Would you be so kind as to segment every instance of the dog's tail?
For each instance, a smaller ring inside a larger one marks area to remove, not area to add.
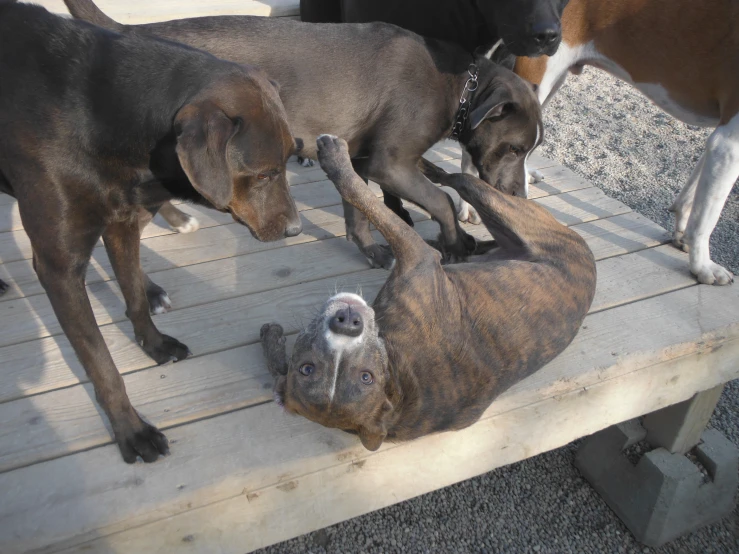
[[[107,29],[118,31],[124,30],[126,26],[117,22],[106,15],[90,0],[65,0],[63,1],[74,18],[94,24]]]

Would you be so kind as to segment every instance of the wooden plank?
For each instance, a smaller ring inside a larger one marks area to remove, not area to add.
[[[348,461],[315,473],[255,491],[247,491],[230,499],[125,531],[104,539],[98,538],[63,552],[86,552],[92,550],[103,552],[140,551],[149,548],[159,551],[208,552],[215,548],[224,553],[250,551],[313,531],[485,473],[507,464],[563,446],[585,434],[596,432],[618,421],[638,416],[640,412],[684,396],[683,390],[703,386],[693,375],[681,388],[662,395],[664,384],[689,372],[702,360],[699,354],[672,364],[661,364],[649,373],[626,377],[589,389],[586,394],[576,392],[486,420],[454,437],[446,436],[430,437],[408,446],[386,450],[368,458]],[[615,401],[614,396],[627,397],[634,388],[640,392],[624,402]],[[719,364],[726,367],[728,353],[722,353]],[[584,414],[585,424],[574,414]],[[739,355],[735,341],[732,353]],[[318,514],[306,519],[305,513]]]
[[[96,0],[96,4],[109,16],[119,22],[129,24],[134,24],[205,16],[226,15],[281,16],[299,16],[299,0],[212,0],[208,2],[173,0],[160,0],[155,3],[138,0],[130,0],[124,3],[117,0]],[[54,13],[68,15],[68,11],[62,0],[34,0],[34,3],[41,5]]]
[[[186,235],[171,233],[143,240],[141,252],[143,269],[148,273],[255,252],[345,235],[345,229],[342,206],[335,206],[301,212],[305,230],[301,235],[270,243],[260,242],[253,238],[248,229],[236,223],[202,229],[196,233]],[[614,256],[665,243],[671,240],[669,233],[645,217],[633,212],[582,224],[572,227],[585,237],[598,259]],[[11,285],[10,290],[0,298],[0,302],[44,293],[29,259],[14,262],[0,264],[0,277]],[[114,278],[107,256],[102,246],[94,250],[86,280],[87,284],[108,281]],[[482,227],[464,224],[464,228],[478,238],[484,239],[490,236]],[[409,206],[414,220],[420,222],[429,219],[426,213]],[[27,252],[30,258],[30,244]],[[437,229],[430,223],[429,228]],[[418,226],[419,231],[426,227]]]
[[[34,394],[58,387],[76,383],[85,376],[64,336],[58,334],[56,338],[43,339],[37,343],[29,342],[0,349],[0,372],[7,376],[0,382],[0,402],[28,394]],[[641,217],[635,218],[633,213],[617,217],[619,222],[587,230],[586,240],[594,241],[593,251],[596,259],[603,257],[598,248],[603,248],[605,254],[612,255],[614,243],[619,250],[629,247],[638,250],[659,243],[657,239],[665,233],[656,224],[641,226]],[[152,362],[141,353],[136,345],[129,344],[130,327],[127,322],[122,322],[118,333],[109,329],[102,331],[107,336],[119,369],[123,372],[150,367]],[[633,240],[621,243],[616,235],[609,238],[608,229],[627,229],[632,222],[636,226],[630,231]],[[435,223],[429,221],[419,224],[416,228],[422,235],[433,236],[436,231]],[[42,378],[28,378],[40,372],[39,351],[46,366]],[[482,227],[476,226],[473,230],[479,239],[489,237]],[[358,274],[350,278],[358,283],[362,282],[362,276]],[[0,316],[0,322],[4,317],[12,319],[12,316]],[[178,297],[173,295],[175,303],[179,302]],[[4,312],[0,303],[0,314]],[[158,326],[161,319],[156,317]]]
[[[252,295],[174,311],[154,318],[161,332],[175,336],[190,347],[196,355],[228,349],[256,341],[261,324],[274,318],[274,313],[283,313],[289,320],[285,326],[296,331],[300,316],[307,316],[338,287],[353,291],[361,284],[365,295],[369,297],[377,292],[388,276],[385,270],[370,270],[343,277],[334,277]],[[3,375],[2,390],[18,396],[19,390],[46,390],[74,384],[87,379],[65,335],[57,335],[0,349],[0,365]],[[124,373],[151,367],[153,362],[133,340],[131,325],[127,321],[101,327],[101,332],[120,372]],[[206,317],[209,323],[204,327]]]
[[[93,402],[94,392],[90,386],[68,388],[39,396],[0,404],[0,421],[5,422],[0,436],[0,472],[109,442],[109,435]],[[212,393],[212,387],[228,389],[227,381],[233,378],[233,368],[227,368],[228,379],[214,375],[223,364],[204,364],[203,359],[209,360],[211,355],[177,363],[175,386],[165,382],[164,390],[154,392],[158,379],[166,377],[167,367],[138,372],[126,379],[126,388],[136,407],[163,428],[183,423],[182,414],[186,413],[194,420],[218,413],[219,393]],[[675,268],[687,265],[687,255],[669,245],[617,258],[611,258],[598,264],[598,288],[591,313],[682,288],[695,286],[695,280]],[[253,358],[246,358],[234,368],[243,367],[245,361],[254,366],[263,377],[261,384],[267,383],[267,391],[257,387],[244,389],[242,394],[231,392],[224,395],[222,411],[234,410],[235,396],[240,399],[240,408],[270,399],[268,374],[260,363],[262,351],[258,348],[247,353]],[[316,259],[315,266],[323,268],[330,260],[319,260],[321,253],[310,252],[306,259]],[[161,412],[158,405],[149,411],[152,396],[170,411]],[[240,369],[233,387],[239,387],[245,372]],[[191,377],[191,360],[199,370]],[[209,329],[209,320],[204,316],[202,326]],[[240,328],[244,321],[233,321]],[[206,386],[210,375],[214,382]],[[297,330],[285,325],[288,332]],[[357,261],[363,269],[363,258]],[[254,266],[260,265],[261,261],[254,260]],[[256,276],[253,281],[264,281]],[[335,248],[326,244],[329,251]]]
[[[696,286],[589,316],[581,334],[555,362],[518,384],[493,404],[480,423],[464,431],[429,437],[399,446],[387,445],[375,454],[362,450],[355,437],[318,426],[300,418],[283,416],[272,403],[171,429],[173,455],[151,466],[124,466],[114,445],[98,448],[0,475],[0,490],[6,491],[0,513],[0,550],[14,552],[55,543],[54,548],[104,538],[90,548],[121,547],[125,537],[141,537],[138,526],[153,521],[163,532],[147,531],[148,540],[174,541],[167,525],[190,531],[176,536],[176,545],[210,551],[215,543],[228,552],[231,544],[207,534],[216,526],[226,535],[238,531],[240,552],[257,547],[260,535],[272,542],[306,530],[290,526],[290,518],[270,518],[270,504],[280,513],[306,513],[295,491],[315,492],[309,481],[315,476],[336,504],[349,497],[360,512],[381,507],[371,500],[376,493],[385,502],[394,502],[557,446],[611,424],[691,397],[694,393],[739,376],[735,361],[739,351],[739,327],[735,315],[739,306],[739,289]],[[263,528],[248,520],[250,532],[242,535],[236,521],[215,503],[260,501],[256,512],[264,515]],[[368,469],[353,487],[332,489],[333,467],[343,472]],[[328,520],[306,517],[318,528],[340,516],[328,510]],[[275,487],[282,496],[272,504],[267,490]],[[327,510],[334,504],[319,496],[313,500]],[[487,463],[477,466],[477,447]],[[223,518],[197,511],[212,509]],[[344,518],[359,513],[340,510]],[[179,542],[191,533],[196,540]],[[398,494],[389,499],[382,490]],[[186,521],[190,527],[181,527],[177,521]],[[172,518],[180,512],[184,520]],[[406,467],[413,475],[400,472]]]
[[[215,548],[224,553],[251,551],[356,517],[470,478],[534,455],[563,446],[585,434],[593,433],[617,421],[638,416],[642,411],[682,397],[688,389],[703,386],[697,377],[691,375],[689,382],[662,395],[665,383],[678,379],[703,362],[703,356],[696,354],[675,362],[659,364],[651,370],[594,386],[585,393],[578,391],[482,421],[473,427],[456,433],[428,437],[404,446],[383,450],[375,455],[359,459],[350,457],[320,471],[256,490],[247,489],[227,500],[211,504],[142,526],[74,546],[62,552],[138,552],[148,548],[158,551],[210,552]],[[729,362],[727,352],[720,355],[718,363],[725,367]],[[703,364],[701,376],[713,377]],[[739,354],[735,340],[733,354]],[[583,414],[585,421],[572,414]],[[639,392],[631,397],[632,389]],[[625,401],[613,400],[628,397]]]
[[[292,280],[300,277],[295,273],[312,258],[293,249],[288,252],[279,252],[275,254],[268,252],[258,253],[258,265],[251,262],[252,258],[229,258],[232,271],[225,271],[224,261],[217,261],[199,265],[193,269],[185,268],[179,272],[187,276],[179,287],[166,284],[166,276],[160,273],[151,276],[162,286],[172,294],[181,290],[180,307],[211,302],[216,298],[207,295],[214,292],[202,284],[211,280],[214,274],[232,283],[231,295],[238,295],[236,284],[244,281],[247,274],[250,282],[277,284],[271,265],[279,263],[273,257],[278,257],[282,266],[279,270],[286,271]],[[36,339],[61,334],[61,327],[45,294],[30,297],[0,302],[0,346],[6,346]],[[621,210],[629,211],[625,205],[604,195],[599,189],[585,189],[553,197],[545,197],[539,201],[556,213],[558,218],[570,224],[608,214],[617,214]],[[88,288],[91,303],[99,325],[123,321],[125,308],[118,290],[103,283],[96,283]],[[359,264],[362,258],[357,249],[350,244],[342,242],[348,257]],[[357,271],[356,267],[342,272],[340,265],[334,264],[322,276]],[[337,262],[337,257],[326,251],[325,258]],[[257,269],[270,273],[259,277],[257,273],[248,273]],[[246,284],[242,294],[251,292]],[[428,234],[430,239],[435,234],[435,230]],[[189,285],[195,285],[190,291]],[[331,243],[339,244],[340,240]]]
[[[155,221],[156,225],[148,225],[142,243],[142,264],[146,272],[158,271],[192,263],[220,259],[253,251],[265,250],[322,239],[331,236],[345,236],[340,196],[333,190],[324,189],[319,199],[312,199],[316,203],[335,201],[335,204],[314,210],[305,209],[301,214],[304,226],[304,234],[271,243],[261,243],[252,237],[248,229],[233,223],[226,224],[219,213],[216,218],[211,217],[214,211],[192,206],[180,206],[187,212],[199,217],[204,228],[199,233],[188,235],[174,234],[158,216]],[[0,298],[0,302],[44,293],[30,263],[31,249],[27,236],[22,230],[9,233],[0,233],[0,258],[7,263],[0,264],[0,277],[11,285],[10,290]],[[87,284],[113,280],[112,270],[103,247],[100,243],[93,253],[86,279]],[[532,191],[532,197],[539,198],[577,189],[579,183],[566,179],[551,185],[547,184],[547,190]],[[414,221],[428,220],[428,214],[408,202]],[[317,183],[306,192],[300,208],[307,208],[307,202],[318,186],[330,185],[329,181]],[[467,229],[476,236],[488,234],[474,226],[466,225]],[[377,194],[381,194],[379,187],[373,183],[372,187]],[[199,248],[207,245],[207,249]]]

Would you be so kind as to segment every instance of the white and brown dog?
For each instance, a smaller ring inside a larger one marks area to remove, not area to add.
[[[739,2],[732,0],[570,0],[562,16],[562,44],[552,57],[516,58],[515,72],[538,86],[537,95],[544,106],[563,83],[569,72],[579,73],[585,64],[599,68],[633,85],[663,110],[688,124],[715,128],[707,142],[706,149],[688,182],[680,192],[671,208],[676,217],[674,244],[690,253],[690,271],[701,283],[725,285],[734,281],[731,272],[710,260],[709,239],[732,187],[739,176]]]

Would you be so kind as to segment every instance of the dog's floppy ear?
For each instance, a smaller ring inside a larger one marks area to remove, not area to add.
[[[474,130],[485,120],[492,119],[500,119],[515,111],[516,107],[513,97],[507,88],[501,87],[496,90],[470,113],[470,128]]]
[[[238,125],[233,121],[212,101],[205,101],[194,104],[189,104],[180,109],[175,118],[176,151],[182,167],[194,188],[218,209],[225,209],[230,202],[233,194],[233,184],[227,158],[228,141],[238,132]]]
[[[393,406],[386,398],[373,419],[375,420],[366,425],[362,426],[358,431],[359,438],[365,448],[371,451],[377,451],[387,436],[387,419],[393,410]]]

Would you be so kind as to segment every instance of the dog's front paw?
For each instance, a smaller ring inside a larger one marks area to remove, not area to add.
[[[393,269],[395,262],[395,258],[389,246],[377,244],[373,244],[361,250],[372,268],[380,268],[388,270]]]
[[[187,346],[172,337],[160,333],[153,338],[139,340],[140,345],[145,352],[160,365],[183,360],[192,354]]]
[[[542,172],[538,170],[534,169],[528,169],[528,183],[532,183],[531,184],[540,182],[544,180],[544,176]]]
[[[711,261],[697,267],[691,267],[691,271],[696,277],[699,282],[703,284],[714,285],[727,285],[733,283],[734,277],[730,271],[719,265]]]
[[[318,160],[322,168],[329,176],[338,175],[346,171],[353,171],[346,141],[335,136],[324,134],[317,137]]]
[[[468,203],[460,198],[458,206],[455,202],[455,207],[457,210],[457,217],[458,221],[477,225],[481,223],[481,219],[477,211]]]
[[[155,427],[143,421],[137,414],[135,422],[115,425],[115,438],[125,462],[130,464],[136,462],[139,456],[146,463],[156,462],[160,455],[165,456],[169,454],[169,449],[167,437]]]
[[[166,313],[172,308],[172,303],[166,291],[154,283],[149,281],[146,292],[151,314],[154,315]]]
[[[198,220],[194,217],[188,214],[183,214],[184,217],[182,222],[172,226],[173,230],[177,232],[182,234],[191,233],[196,231],[200,228],[200,224]]]
[[[264,356],[267,362],[267,366],[271,374],[275,377],[283,376],[287,374],[288,369],[287,364],[286,339],[282,325],[274,323],[263,324],[260,330],[260,339]]]
[[[676,230],[673,235],[673,239],[672,242],[675,247],[686,252],[689,252],[689,247],[686,241],[685,242],[684,232]]]
[[[312,167],[314,166],[314,162],[312,159],[299,156],[297,158],[297,163],[303,167]]]
[[[442,264],[451,264],[465,262],[470,255],[474,254],[477,248],[477,243],[474,237],[461,230],[459,239],[456,243],[448,244],[441,243]]]
[[[270,351],[275,347],[284,347],[286,340],[283,327],[281,325],[274,323],[263,324],[260,330],[260,340],[262,343],[263,348],[265,352]]]

